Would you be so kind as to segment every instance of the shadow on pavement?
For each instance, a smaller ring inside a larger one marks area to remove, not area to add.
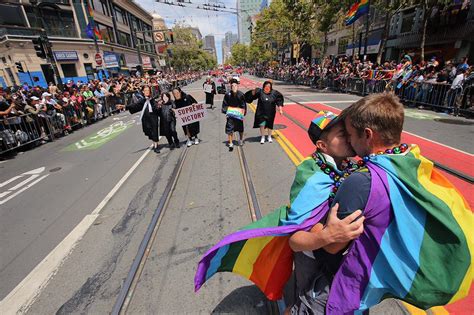
[[[255,286],[246,286],[237,289],[233,291],[222,300],[214,309],[211,314],[271,314],[270,305],[266,298],[259,289]]]

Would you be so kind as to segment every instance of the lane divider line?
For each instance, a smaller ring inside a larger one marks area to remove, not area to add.
[[[33,270],[0,302],[0,308],[3,315],[25,314],[52,278],[57,272],[60,267],[89,229],[105,206],[151,151],[151,145],[120,180],[92,212],[91,214],[85,216],[82,220]]]

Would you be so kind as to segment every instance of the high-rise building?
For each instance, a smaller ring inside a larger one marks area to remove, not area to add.
[[[101,78],[122,73],[126,74],[136,69],[139,64],[139,60],[136,47],[140,45],[143,69],[159,68],[158,60],[161,59],[155,49],[156,36],[139,31],[151,31],[153,27],[153,16],[140,6],[137,1],[107,0],[75,1],[22,1],[0,2],[0,56],[0,86],[10,86],[26,82],[31,85],[47,86],[48,82],[54,82],[56,78],[50,65],[46,59],[38,57],[32,41],[41,35],[39,28],[43,28],[47,34],[60,78],[64,82],[69,80],[84,81],[97,77]],[[97,47],[93,39],[92,20],[97,28]],[[15,62],[23,63],[25,72],[17,71]],[[92,4],[93,20],[88,11],[88,3]],[[38,3],[36,7],[33,3]]]
[[[232,46],[238,42],[238,35],[231,32],[226,32],[225,35],[224,39],[222,39],[222,59],[224,64],[228,60],[231,55],[231,50]]]
[[[215,43],[215,39],[213,35],[206,35],[204,38],[204,50],[206,50],[207,51],[217,59],[217,53]]]
[[[245,44],[250,44],[251,38],[251,29],[253,28],[252,21],[252,17],[257,14],[260,10],[262,2],[262,0],[237,0],[237,6],[238,16],[237,20],[238,24],[238,34],[239,42]]]

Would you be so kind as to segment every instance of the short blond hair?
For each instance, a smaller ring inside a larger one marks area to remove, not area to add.
[[[369,128],[375,131],[379,134],[383,144],[388,146],[400,143],[404,120],[404,109],[398,97],[390,93],[381,93],[377,94],[372,94],[361,99],[342,111],[341,116],[342,119],[350,118],[351,124],[361,136],[365,128]]]

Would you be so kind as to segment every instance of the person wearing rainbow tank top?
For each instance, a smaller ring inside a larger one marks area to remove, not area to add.
[[[418,146],[401,143],[404,115],[403,106],[395,95],[389,94],[373,94],[360,100],[344,110],[340,115],[344,121],[350,144],[361,159],[357,163],[360,170],[353,173],[342,181],[335,181],[334,186],[338,189],[331,204],[338,205],[338,217],[342,218],[357,209],[363,209],[364,220],[364,232],[352,242],[334,243],[323,247],[318,258],[325,266],[326,275],[316,280],[308,290],[319,303],[308,306],[303,304],[301,308],[293,309],[294,313],[321,314],[347,314],[362,313],[388,297],[399,299],[425,310],[435,306],[450,304],[466,296],[473,282],[474,268],[474,237],[471,230],[474,225],[474,216],[467,203],[457,190],[444,176],[434,169],[433,163],[422,156]],[[299,231],[293,234],[291,246],[296,251],[320,249],[320,236],[313,232]]]

